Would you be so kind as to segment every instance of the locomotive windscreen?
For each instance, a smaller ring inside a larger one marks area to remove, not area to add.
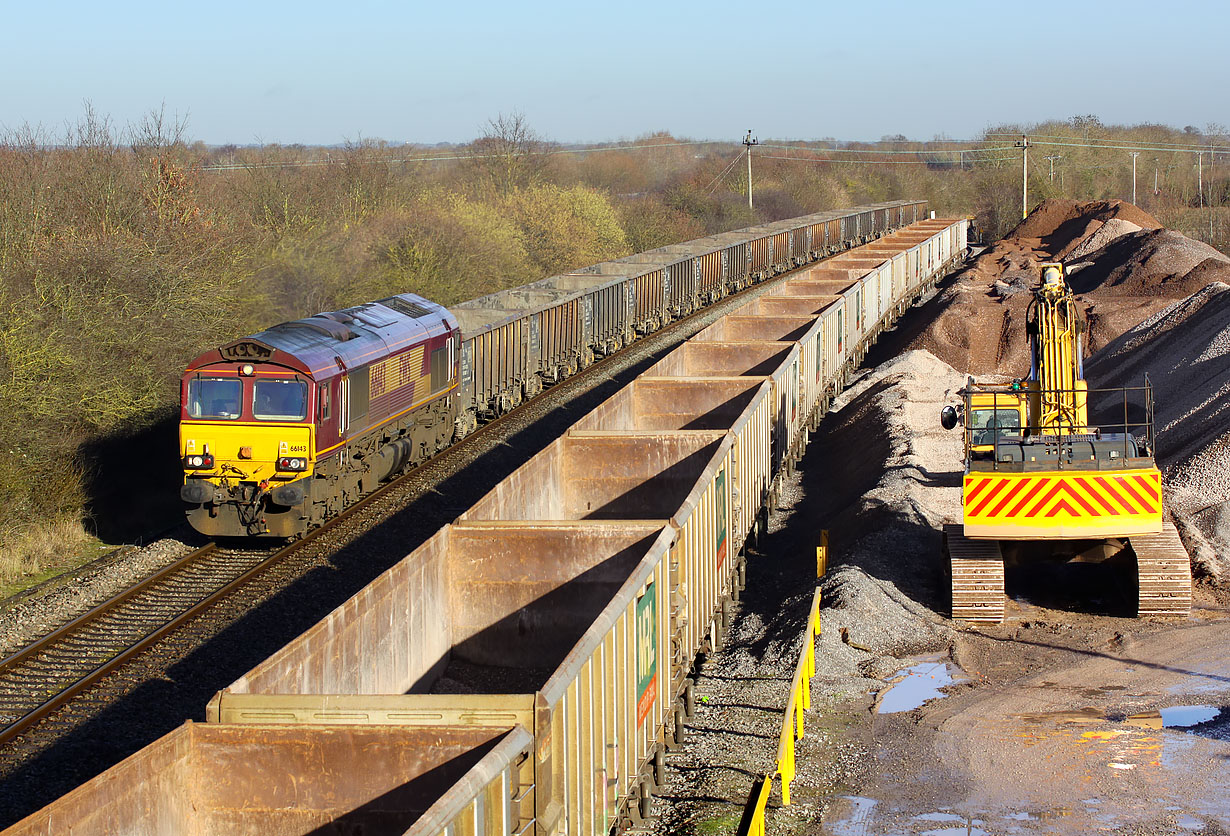
[[[242,382],[236,378],[198,378],[189,381],[187,403],[187,411],[192,418],[211,418],[234,419],[240,417],[242,394]]]
[[[295,379],[274,379],[258,379],[255,384],[254,417],[261,420],[300,421],[307,416],[307,386],[305,382]]]

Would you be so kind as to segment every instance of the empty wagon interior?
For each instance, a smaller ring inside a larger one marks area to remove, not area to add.
[[[594,433],[577,430],[564,435],[511,474],[460,517],[459,521],[493,520],[667,520],[677,512],[719,454],[724,432]]]
[[[842,288],[846,287],[860,276],[858,272],[843,268],[828,261],[818,266],[810,268],[802,272],[795,278],[783,283],[779,287],[796,285],[801,282],[840,282]]]
[[[756,315],[779,316],[804,316],[819,313],[841,297],[835,295],[813,294],[783,294],[777,295],[765,295],[756,300],[751,308],[751,313]]]
[[[512,731],[480,727],[420,728],[332,726],[276,727],[215,725],[187,723],[15,826],[11,834],[25,836],[70,830],[76,836],[161,836],[168,833],[197,836],[306,836],[326,833],[398,836],[406,832],[445,792],[479,764]],[[517,728],[523,742],[530,738]]]
[[[339,608],[232,684],[225,693],[276,695],[391,695],[433,692],[451,694],[531,694],[539,688],[663,534],[664,522],[506,522],[469,520],[447,526]]]
[[[843,255],[837,256],[833,259],[834,265],[856,271],[857,276],[861,276],[882,266],[888,259],[884,257],[864,258]]]
[[[793,341],[801,338],[815,321],[816,316],[759,316],[736,313],[725,316],[692,338],[699,341],[717,340],[722,341],[757,340],[778,341]]]
[[[686,430],[725,430],[731,428],[752,403],[763,384],[759,381],[721,375],[722,379],[694,379],[701,375],[687,375],[679,377],[641,377],[609,399],[575,425],[575,430],[614,431]]]
[[[761,298],[779,298],[827,296],[833,297],[838,295],[852,286],[853,280],[843,278],[839,279],[814,279],[806,278],[785,283],[773,290],[772,297],[765,296]]]
[[[771,376],[788,360],[794,346],[791,342],[752,341],[690,341],[681,345],[645,372],[643,377],[660,376],[676,377],[753,376]]]

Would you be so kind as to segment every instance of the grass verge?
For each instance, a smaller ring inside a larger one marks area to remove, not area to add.
[[[0,601],[53,577],[81,566],[113,550],[114,546],[109,545],[86,533],[79,519],[65,518],[33,524],[0,533]]]

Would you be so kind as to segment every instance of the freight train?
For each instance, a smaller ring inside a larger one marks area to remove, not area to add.
[[[494,487],[487,495],[307,631],[218,693],[205,709],[206,723],[189,722],[15,826],[7,836],[168,832],[296,834],[329,832],[453,836],[598,836],[642,822],[664,777],[664,751],[681,743],[693,710],[692,687],[697,654],[720,643],[742,582],[746,542],[818,418],[877,336],[965,255],[966,220],[928,220],[803,271],[726,315],[675,349]]]
[[[867,241],[925,217],[925,201],[898,201],[802,217],[660,248],[464,302],[450,310],[411,293],[280,324],[196,357],[181,379],[180,454],[185,476],[180,492],[189,522],[197,531],[212,537],[294,537],[316,527],[409,466],[419,464],[478,426],[643,335],[751,284]]]

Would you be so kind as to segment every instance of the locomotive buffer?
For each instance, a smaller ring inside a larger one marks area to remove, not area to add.
[[[1122,425],[1090,426],[1088,415],[1089,390],[1083,374],[1082,339],[1085,325],[1059,263],[1046,263],[1026,316],[1031,356],[1030,377],[1002,386],[968,380],[961,407],[945,406],[940,419],[946,430],[964,422],[965,467],[962,490],[963,524],[945,526],[945,542],[950,561],[953,619],[998,623],[1004,619],[1004,556],[1021,566],[1042,558],[1099,562],[1115,555],[1129,542],[1137,562],[1137,616],[1185,617],[1190,613],[1191,587],[1190,562],[1173,525],[1163,521],[1161,475],[1154,460],[1152,391],[1146,375],[1143,387],[1097,390],[1100,399],[1121,401]]]

